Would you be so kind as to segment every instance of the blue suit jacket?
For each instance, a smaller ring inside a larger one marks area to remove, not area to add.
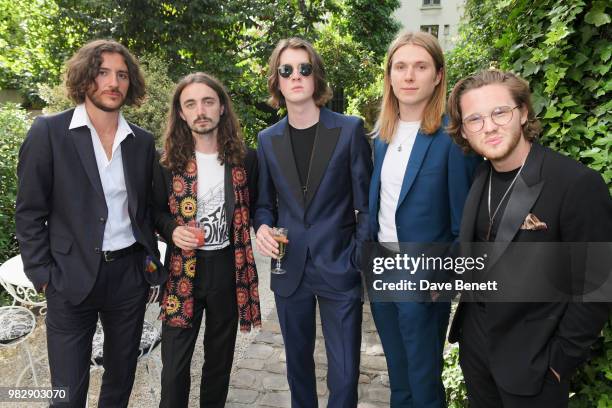
[[[271,288],[279,296],[290,296],[301,282],[308,253],[321,276],[333,289],[340,291],[348,290],[361,283],[358,265],[361,245],[368,237],[368,191],[372,168],[370,147],[365,136],[361,119],[335,113],[323,107],[320,112],[319,135],[314,150],[311,174],[306,196],[302,192],[289,134],[287,117],[258,134],[259,189],[254,223],[256,231],[262,224],[286,227],[289,231],[289,242],[283,262],[286,275],[272,275]]]
[[[424,134],[419,129],[406,169],[395,215],[395,221],[399,242],[452,242],[458,238],[464,204],[472,181],[472,177],[477,166],[481,162],[481,158],[474,155],[465,155],[444,130],[445,122],[433,135]],[[378,216],[382,165],[389,145],[377,137],[374,143],[374,168],[370,189],[369,205],[372,240],[376,242],[379,230]]]

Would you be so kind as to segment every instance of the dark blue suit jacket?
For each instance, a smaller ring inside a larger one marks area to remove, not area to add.
[[[482,159],[473,155],[465,155],[444,130],[445,123],[435,134],[429,135],[418,132],[406,169],[395,215],[395,221],[399,242],[452,242],[458,238],[464,205],[471,184],[473,173]],[[378,217],[382,167],[388,144],[377,137],[374,142],[374,168],[370,189],[369,205],[372,240],[376,242],[379,230]]]
[[[350,290],[361,282],[358,267],[360,247],[368,237],[368,192],[371,173],[371,150],[364,133],[362,119],[338,114],[322,107],[320,114],[319,135],[314,150],[311,174],[306,196],[302,192],[289,134],[287,117],[258,134],[259,191],[254,222],[256,231],[262,224],[285,227],[289,229],[287,252],[282,264],[287,274],[271,276],[271,289],[280,296],[290,296],[301,282],[308,253],[318,271],[331,288],[340,291]]]

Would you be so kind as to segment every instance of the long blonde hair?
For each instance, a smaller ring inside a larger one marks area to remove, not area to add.
[[[381,139],[389,144],[397,128],[399,113],[399,102],[392,89],[390,75],[394,53],[403,46],[409,44],[422,47],[431,55],[435,65],[436,73],[440,73],[440,80],[424,110],[421,126],[422,131],[427,134],[433,134],[440,128],[445,110],[446,94],[446,78],[444,66],[444,55],[437,38],[426,32],[403,32],[390,45],[386,56],[383,87],[383,94],[380,111],[373,133],[378,134]]]

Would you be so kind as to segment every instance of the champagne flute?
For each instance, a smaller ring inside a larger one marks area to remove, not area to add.
[[[281,275],[286,273],[286,270],[282,269],[281,264],[281,260],[285,255],[286,249],[286,245],[288,242],[287,236],[288,236],[288,228],[272,228],[272,234],[274,239],[279,245],[279,252],[278,256],[276,260],[276,267],[270,271],[272,274]]]

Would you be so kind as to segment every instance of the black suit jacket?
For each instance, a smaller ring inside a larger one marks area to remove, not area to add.
[[[488,340],[487,350],[492,375],[501,388],[510,393],[520,395],[534,395],[540,391],[546,370],[552,367],[566,379],[587,356],[589,348],[598,336],[610,313],[610,303],[549,302],[545,303],[487,303],[485,323]],[[534,142],[525,165],[511,193],[497,232],[496,241],[505,243],[516,242],[612,242],[612,202],[606,185],[598,173],[575,161]],[[480,198],[486,187],[490,166],[490,162],[484,162],[478,170],[465,204],[460,234],[460,242],[473,241]],[[451,343],[461,339],[461,324],[465,307],[460,303],[452,324],[449,336]],[[521,230],[521,225],[530,212],[548,225],[546,230]],[[503,258],[506,249],[502,249],[487,262],[491,264]]]
[[[159,163],[159,156],[158,154],[155,163],[153,179],[154,201],[154,220],[157,231],[168,244],[165,257],[164,265],[169,265],[169,260],[174,244],[172,240],[172,234],[177,225],[174,218],[170,212],[168,201],[172,188],[172,172]],[[248,148],[246,156],[244,160],[243,166],[246,172],[249,192],[249,207],[251,221],[253,219],[255,204],[257,197],[257,189],[258,169],[256,153],[254,149]],[[232,164],[225,163],[224,172],[224,184],[226,220],[228,224],[228,231],[233,231],[233,219],[235,203],[234,190],[232,180]],[[230,240],[233,240],[233,234],[230,233]]]
[[[16,233],[26,274],[38,290],[50,280],[55,289],[73,304],[78,304],[89,294],[96,280],[101,260],[103,236],[108,212],[89,130],[86,126],[69,130],[74,108],[54,115],[37,117],[20,149],[18,168],[18,190],[16,204]],[[121,144],[124,174],[128,197],[128,211],[134,236],[157,265],[155,272],[145,272],[143,258],[143,272],[147,281],[154,286],[165,281],[166,273],[161,265],[152,226],[151,207],[152,170],[155,157],[154,139],[151,134],[130,123],[133,134],[129,135]]]

